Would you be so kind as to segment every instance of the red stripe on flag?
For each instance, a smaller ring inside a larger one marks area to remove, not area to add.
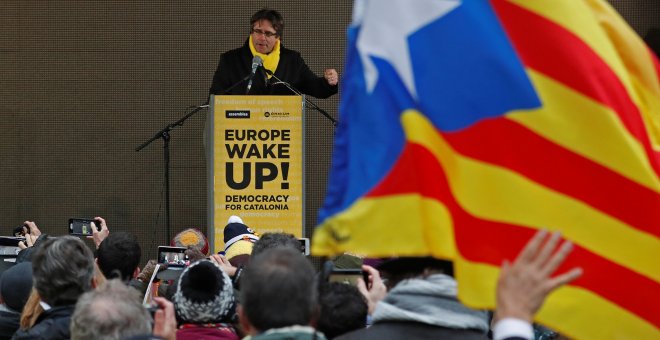
[[[660,153],[653,150],[638,108],[629,96],[621,81],[605,62],[587,45],[572,32],[557,24],[539,15],[507,1],[499,0],[491,0],[493,5],[505,29],[524,64],[564,84],[614,110],[627,130],[638,139],[645,149],[651,165],[657,174],[660,175]]]
[[[456,151],[463,155],[507,168],[533,180],[540,184],[582,201],[597,209],[622,221],[627,224],[651,234],[660,237],[660,195],[653,191],[617,173],[565,148],[545,139],[518,123],[507,119],[493,119],[478,123],[459,132],[444,134],[445,138]]]
[[[490,221],[478,218],[465,211],[456,201],[452,195],[444,171],[432,154],[422,146],[414,144],[407,144],[399,160],[387,177],[370,193],[368,197],[388,196],[397,194],[416,193],[428,198],[435,199],[443,203],[451,213],[453,219],[457,245],[461,254],[468,260],[498,266],[506,259],[514,259],[523,246],[533,235],[536,231],[526,227]],[[576,245],[572,253],[558,272],[563,272],[572,267],[579,266],[585,270],[583,276],[571,284],[591,291],[655,325],[660,328],[660,314],[656,310],[656,306],[660,305],[660,296],[657,283],[627,268],[610,261]],[[488,192],[474,194],[488,195]]]

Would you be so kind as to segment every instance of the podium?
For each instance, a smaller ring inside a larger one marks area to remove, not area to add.
[[[215,96],[211,95],[205,134],[208,177],[208,207],[207,222],[211,247],[216,252],[224,249],[223,231],[229,217],[235,215],[241,217],[246,225],[259,233],[274,232],[289,233],[303,238],[304,228],[304,101],[302,96]]]

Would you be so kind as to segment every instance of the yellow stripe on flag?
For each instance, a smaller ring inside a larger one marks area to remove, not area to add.
[[[651,142],[651,146],[655,152],[660,152],[660,94],[652,92],[637,80],[637,78],[633,78],[633,82],[637,89],[642,99],[640,106],[641,115],[644,122],[647,133]]]
[[[620,15],[609,5],[601,0],[585,0],[587,5],[595,15],[600,26],[604,29],[608,39],[612,42],[618,56],[623,61],[628,73],[638,79],[643,86],[656,95],[660,95],[660,82],[657,71],[656,71],[648,48],[645,44]]]
[[[430,252],[437,257],[446,258],[453,258],[456,253],[452,219],[446,207],[436,200],[425,198],[415,194],[371,198],[364,198],[359,200],[345,211],[330,218],[315,230],[312,254],[316,256],[328,256],[349,251],[353,253],[366,254],[372,257],[409,256],[428,256]],[[433,228],[421,228],[422,225],[433,226]],[[405,214],[399,213],[405,210]]]
[[[641,144],[621,123],[615,112],[608,108],[576,91],[569,88],[540,73],[527,69],[528,73],[543,103],[542,107],[538,109],[512,112],[507,114],[508,118],[522,124],[536,133],[556,143],[612,170],[633,181],[654,191],[660,193],[660,181],[654,171]]]
[[[402,116],[403,124],[408,140],[426,147],[437,159],[446,173],[452,193],[462,208],[478,218],[534,228],[560,231],[568,239],[598,255],[646,276],[656,281],[660,281],[660,240],[653,236],[633,228],[575,199],[544,187],[508,169],[492,165],[457,154],[446,142],[426,117],[414,110],[408,110]],[[481,193],[492,193],[487,195]]]
[[[590,291],[575,286],[565,286],[550,294],[543,307],[536,316],[535,320],[561,333],[568,334],[569,329],[571,335],[579,339],[660,339],[660,331],[647,321]],[[490,265],[471,262],[461,258],[454,262],[456,277],[460,284],[458,291],[461,302],[473,308],[493,308],[495,304],[495,298],[496,284],[500,268]]]

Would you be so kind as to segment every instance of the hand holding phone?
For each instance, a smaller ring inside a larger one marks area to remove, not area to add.
[[[154,297],[154,302],[158,305],[158,309],[154,312],[154,321],[153,334],[164,339],[176,339],[177,323],[175,311],[173,303],[162,297]]]
[[[357,287],[358,289],[367,300],[368,308],[368,314],[371,315],[375,309],[376,304],[383,299],[384,299],[387,293],[387,289],[383,281],[380,276],[380,273],[374,268],[367,265],[363,265],[362,268],[367,275],[363,282],[358,282]]]

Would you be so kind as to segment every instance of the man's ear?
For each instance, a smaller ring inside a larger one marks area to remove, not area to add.
[[[132,275],[132,277],[133,279],[138,278],[136,277],[140,274],[141,270],[139,266],[136,266],[136,267]]]
[[[238,304],[237,309],[237,313],[239,317],[239,323],[245,334],[253,336],[258,334],[258,331],[253,327],[249,321],[245,312],[241,304]]]

